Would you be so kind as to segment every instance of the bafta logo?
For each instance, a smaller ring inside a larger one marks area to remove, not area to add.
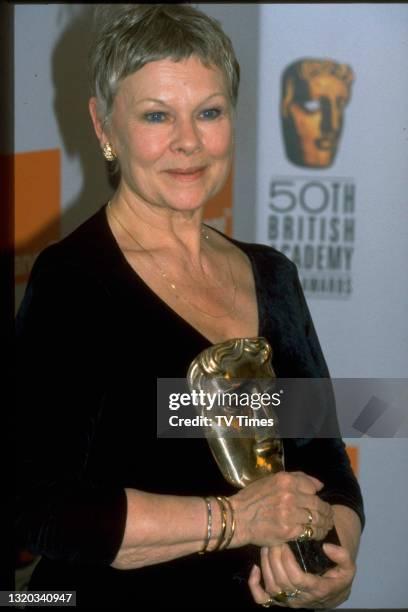
[[[333,164],[338,148],[344,120],[344,110],[351,97],[351,87],[354,80],[354,73],[350,66],[327,59],[305,59],[292,63],[285,69],[282,79],[281,112],[281,122],[286,155],[291,162],[298,166],[312,168],[328,168]]]

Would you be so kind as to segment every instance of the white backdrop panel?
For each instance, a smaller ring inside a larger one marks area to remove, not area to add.
[[[407,69],[408,6],[392,4],[288,4],[264,4],[260,12],[260,73],[258,115],[258,160],[257,241],[268,243],[269,194],[271,179],[275,176],[316,178],[351,177],[356,187],[355,206],[355,238],[351,272],[352,290],[350,297],[324,299],[308,296],[308,301],[332,375],[338,377],[406,377],[408,370],[408,290],[406,264],[408,257],[408,191],[407,187],[408,165],[408,73]],[[406,585],[408,536],[406,472],[408,449],[406,440],[347,440],[360,447],[360,475],[367,511],[367,524],[360,551],[357,576],[351,597],[344,607],[398,608],[408,606]],[[279,117],[281,74],[288,64],[302,57],[327,58],[351,65],[355,75],[350,102],[345,110],[345,122],[336,161],[329,169],[299,168],[286,159]]]

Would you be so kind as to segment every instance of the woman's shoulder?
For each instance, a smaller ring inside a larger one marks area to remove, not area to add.
[[[235,240],[234,239],[235,244],[245,252],[260,261],[268,262],[294,271],[296,268],[295,264],[282,252],[269,245],[258,243],[251,243]]]
[[[286,255],[273,247],[265,244],[259,243],[246,242],[233,238],[214,228],[219,235],[246,255],[254,265],[257,270],[261,273],[273,273],[279,275],[284,274],[297,277],[297,267]]]
[[[109,235],[107,231],[107,223],[105,219],[104,207],[102,207],[70,233],[59,241],[51,243],[42,250],[35,260],[31,274],[31,279],[35,279],[40,275],[73,271],[77,273],[80,269],[82,273],[87,271],[91,274],[93,269],[99,268],[107,256],[109,244]]]
[[[105,279],[107,266],[103,266],[98,260],[98,252],[105,253],[104,244],[99,243],[100,228],[104,225],[100,218],[102,208],[63,239],[48,246],[40,253],[34,262],[17,316],[17,325],[21,326],[22,322],[28,317],[41,311],[50,317],[69,311],[86,311],[90,313],[97,312],[103,308],[103,304],[109,304],[109,292]]]

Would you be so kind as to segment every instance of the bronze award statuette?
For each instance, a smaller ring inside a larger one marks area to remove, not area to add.
[[[266,404],[260,400],[255,408],[247,402],[236,401],[238,397],[248,396],[259,398],[261,394],[268,393],[270,398],[273,394],[276,377],[271,364],[272,348],[264,337],[233,339],[211,346],[200,353],[192,362],[187,373],[187,381],[191,391],[196,390],[204,400],[199,406],[200,413],[206,416],[210,414],[208,402],[209,396],[218,398],[217,404],[211,403],[211,410],[216,410],[217,417],[213,426],[204,428],[207,440],[213,455],[225,479],[236,487],[243,487],[259,478],[284,470],[284,448],[279,433],[278,419],[270,401]],[[320,575],[335,565],[323,551],[322,545],[325,541],[340,544],[335,527],[330,531],[322,541],[312,540],[312,531],[307,524],[302,537],[288,543],[300,566],[306,572]]]

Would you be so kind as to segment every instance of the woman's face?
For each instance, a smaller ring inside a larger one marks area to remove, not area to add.
[[[110,125],[109,138],[117,154],[121,169],[122,187],[146,203],[179,211],[192,211],[202,206],[221,189],[228,176],[233,152],[233,135],[232,110],[222,72],[217,68],[206,68],[198,58],[194,56],[178,62],[167,59],[151,62],[121,82],[114,101]]]

